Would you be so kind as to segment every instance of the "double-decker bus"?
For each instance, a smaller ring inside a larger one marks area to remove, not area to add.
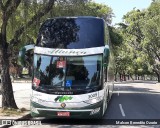
[[[34,117],[41,117],[64,118],[102,118],[107,108],[108,102],[111,97],[113,91],[114,71],[114,65],[112,52],[112,48],[110,45],[109,34],[107,26],[104,20],[100,18],[94,17],[87,17],[63,17],[48,19],[41,25],[36,43],[34,47],[33,70],[32,86],[31,101],[31,115]],[[25,46],[25,52],[28,46]],[[29,49],[31,49],[29,45]]]

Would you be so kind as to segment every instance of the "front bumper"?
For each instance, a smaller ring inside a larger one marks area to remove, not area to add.
[[[31,116],[36,117],[40,117],[55,118],[79,118],[83,119],[87,118],[91,119],[89,118],[100,118],[102,114],[102,110],[103,102],[101,101],[94,104],[90,105],[89,105],[85,107],[81,108],[74,108],[70,109],[64,108],[51,108],[40,105],[34,102],[31,102]],[[69,112],[70,114],[70,116],[69,117],[67,116],[68,117],[62,116],[63,117],[57,116],[57,112]]]

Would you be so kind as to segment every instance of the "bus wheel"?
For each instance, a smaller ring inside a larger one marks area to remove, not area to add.
[[[102,105],[100,114],[100,118],[103,118],[104,115],[107,107],[107,98],[105,98]]]
[[[100,119],[102,119],[104,115],[104,103],[101,105],[100,114],[98,117]]]
[[[107,108],[108,107],[108,97],[109,95],[108,94],[106,99],[106,94],[103,101],[103,104],[101,105],[101,110],[100,110],[100,118],[103,118],[104,115]],[[108,93],[109,94],[109,93]]]

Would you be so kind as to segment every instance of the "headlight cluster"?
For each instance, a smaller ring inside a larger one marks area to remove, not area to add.
[[[93,99],[91,99],[83,102],[90,104],[94,104],[101,101],[103,98],[102,97],[98,97]]]
[[[100,107],[98,108],[97,108],[91,111],[90,115],[92,115],[98,113],[100,111]]]

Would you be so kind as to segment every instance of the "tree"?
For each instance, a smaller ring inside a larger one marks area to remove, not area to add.
[[[153,72],[157,75],[158,81],[159,83],[160,81],[160,41],[159,43],[160,37],[160,17],[160,1],[158,0],[154,0],[151,4],[149,8],[146,9],[141,11],[134,8],[134,9],[129,12],[123,17],[124,21],[124,23],[120,23],[119,25],[120,27],[115,29],[118,30],[122,37],[122,43],[123,44],[118,47],[117,48],[118,52],[115,52],[116,57],[117,70],[118,72],[122,72],[122,68],[123,69],[125,73],[139,75],[143,76],[145,74],[152,74]]]
[[[13,92],[11,80],[9,74],[9,56],[8,52],[10,48],[16,45],[20,42],[19,38],[23,33],[25,29],[26,28],[31,26],[36,20],[41,18],[42,17],[51,10],[53,5],[54,5],[55,0],[47,0],[42,8],[35,13],[36,14],[32,16],[30,20],[29,20],[25,23],[19,28],[15,31],[12,39],[10,40],[7,39],[7,26],[9,22],[9,20],[15,12],[20,4],[22,3],[22,0],[3,0],[5,1],[0,0],[1,19],[0,29],[1,27],[0,36],[0,49],[2,57],[1,59],[2,67],[2,72],[1,70],[2,76],[2,91],[1,89],[2,95],[2,107],[5,108],[9,108],[7,107],[13,108],[17,108],[14,97]]]
[[[97,3],[91,1],[83,0],[71,0],[67,1],[65,0],[61,2],[58,2],[54,7],[50,14],[52,17],[63,16],[91,16],[100,17],[104,19],[107,23],[111,23],[113,13],[111,8],[106,5]]]
[[[143,71],[143,65],[145,65],[146,64],[141,61],[142,56],[141,49],[142,49],[141,42],[143,40],[144,36],[141,29],[141,26],[144,15],[144,12],[142,11],[133,9],[133,10],[129,12],[123,17],[125,22],[126,23],[118,23],[119,27],[115,29],[120,33],[122,40],[121,38],[122,43],[119,44],[122,44],[118,46],[115,52],[116,71],[119,72],[121,78],[121,75],[125,81],[125,78],[126,74],[132,78],[132,76],[133,74],[138,75]],[[114,39],[116,39],[115,37]]]
[[[144,24],[142,28],[144,36],[145,36],[143,41],[142,44],[143,51],[146,56],[146,58],[148,61],[148,65],[150,65],[151,70],[156,73],[158,80],[159,83],[160,81],[160,1],[157,0],[157,3],[156,1],[152,3],[145,15],[145,19],[143,23]]]

